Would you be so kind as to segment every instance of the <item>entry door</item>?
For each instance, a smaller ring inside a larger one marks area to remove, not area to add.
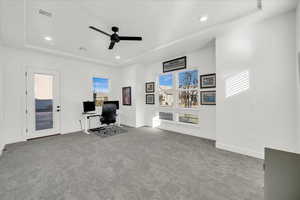
[[[27,98],[26,115],[27,121],[26,136],[29,140],[29,138],[43,137],[60,133],[60,117],[59,78],[59,73],[54,71],[44,70],[39,70],[29,69],[26,74],[27,80],[27,89],[26,93]]]

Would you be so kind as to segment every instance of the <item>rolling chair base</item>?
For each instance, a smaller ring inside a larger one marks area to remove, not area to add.
[[[97,133],[97,135],[99,134],[101,136],[110,136],[115,135],[120,133],[120,128],[114,125],[106,125],[108,126],[104,126],[100,127]]]

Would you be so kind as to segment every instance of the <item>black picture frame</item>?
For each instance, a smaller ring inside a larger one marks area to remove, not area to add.
[[[146,104],[150,105],[154,105],[155,103],[155,95],[153,94],[146,94]],[[149,101],[149,99],[147,98],[152,97],[153,101]]]
[[[132,105],[131,96],[131,87],[123,87],[122,90],[122,104],[126,106],[130,106]]]
[[[154,93],[155,91],[155,82],[149,82],[145,83],[145,93]],[[152,90],[149,90],[149,86],[148,88],[149,85],[152,86]]]
[[[210,74],[200,75],[200,88],[203,89],[212,88],[216,88],[216,73],[214,73]],[[205,78],[209,78],[208,77],[214,78],[213,84],[211,85],[205,86],[204,83],[203,84]]]
[[[209,91],[201,91],[200,95],[201,105],[216,105],[216,90],[213,90]],[[203,96],[207,93],[214,93],[215,95],[215,101],[211,103],[207,102],[204,102],[203,100]]]
[[[184,69],[186,69],[187,63],[187,57],[185,56],[171,60],[163,62],[163,73],[179,70]],[[166,69],[169,68],[171,69]]]

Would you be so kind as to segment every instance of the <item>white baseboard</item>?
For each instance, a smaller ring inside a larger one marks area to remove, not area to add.
[[[163,127],[159,126],[155,128],[159,128],[159,129],[173,132],[186,135],[197,137],[204,139],[206,139],[216,141],[216,139],[214,139],[216,138],[209,136],[213,134],[202,134],[204,133],[198,134],[194,134],[195,131],[193,129],[192,131],[186,130],[180,130],[170,127]],[[186,125],[189,126],[189,125],[190,124]],[[173,123],[172,121],[171,123]]]
[[[135,128],[141,128],[147,126],[145,125],[136,125]]]
[[[250,150],[252,149],[242,148],[238,147],[224,144],[217,142],[216,143],[216,148],[224,150],[233,152],[249,156],[261,159],[264,159],[264,153],[257,152],[255,151]]]

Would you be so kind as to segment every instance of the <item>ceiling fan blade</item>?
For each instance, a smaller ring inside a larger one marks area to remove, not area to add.
[[[89,28],[96,31],[106,35],[110,37],[111,35],[93,26],[89,26]]]
[[[115,42],[111,41],[110,45],[109,46],[110,51],[112,48],[113,50],[113,48],[115,44]]]
[[[142,39],[142,37],[138,37],[124,36],[119,36],[119,39],[122,40],[128,40],[137,41],[141,41]]]

